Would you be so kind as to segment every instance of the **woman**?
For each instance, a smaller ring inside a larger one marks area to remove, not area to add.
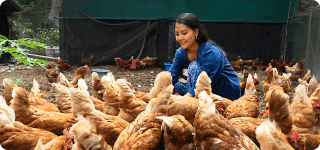
[[[172,75],[172,81],[175,86],[174,92],[181,95],[190,96],[195,96],[195,87],[196,81],[201,72],[205,71],[212,80],[211,84],[213,93],[224,97],[233,100],[237,99],[241,96],[240,83],[237,75],[228,61],[226,57],[224,52],[216,45],[210,40],[205,32],[202,28],[199,21],[195,15],[191,13],[182,13],[176,17],[175,28],[176,40],[181,46],[176,52],[175,57],[171,66],[170,71]],[[180,77],[184,75],[188,75],[184,79]]]

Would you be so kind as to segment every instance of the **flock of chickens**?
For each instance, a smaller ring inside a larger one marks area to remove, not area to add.
[[[284,149],[316,149],[320,143],[320,136],[318,130],[320,126],[319,120],[320,112],[320,87],[310,70],[300,79],[305,59],[291,67],[285,67],[285,72],[280,77],[277,67],[270,64],[265,70],[268,75],[264,81],[263,88],[267,105],[263,118],[257,118],[260,113],[257,94],[259,89],[257,75],[251,75],[247,70],[243,70],[245,80],[241,84],[243,96],[233,101],[212,93],[211,88],[211,81],[206,72],[202,72],[198,78],[195,91],[195,97],[186,97],[173,94],[172,78],[170,72],[164,71],[158,74],[155,79],[153,88],[147,93],[135,91],[131,83],[123,79],[115,79],[111,72],[101,78],[94,71],[91,75],[95,96],[90,95],[84,77],[90,69],[87,65],[78,68],[72,81],[68,81],[62,72],[63,69],[70,67],[63,60],[58,59],[58,70],[52,68],[49,64],[46,75],[54,90],[57,94],[56,99],[56,105],[44,99],[44,94],[40,92],[38,83],[34,78],[32,90],[29,94],[21,87],[14,84],[10,78],[6,78],[2,81],[5,88],[4,98],[0,96],[0,146],[8,150],[28,150],[34,148],[34,150],[63,150],[67,149],[80,150],[163,149],[175,150],[180,149],[186,150],[231,149],[269,150]],[[291,82],[295,80],[300,72],[298,80],[300,84],[296,88],[291,104],[288,95]]]

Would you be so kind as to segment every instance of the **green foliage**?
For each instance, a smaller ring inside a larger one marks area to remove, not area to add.
[[[32,40],[26,39],[28,38],[23,39],[13,40],[8,40],[5,36],[1,35],[0,36],[0,59],[2,53],[5,52],[11,53],[13,57],[14,57],[20,62],[26,65],[31,66],[38,65],[44,68],[48,64],[46,60],[37,59],[29,58],[27,57],[26,52],[30,50],[28,49],[43,49],[47,47],[46,45]]]
[[[57,27],[53,27],[55,28],[51,28],[50,30],[38,28],[38,33],[35,34],[34,38],[39,41],[39,42],[44,43],[48,45],[59,45],[59,28]]]
[[[13,82],[14,83],[18,86],[18,84],[23,82],[26,81],[28,81],[20,77],[19,78],[13,77],[9,77]]]

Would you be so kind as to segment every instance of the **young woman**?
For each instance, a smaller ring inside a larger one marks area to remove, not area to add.
[[[212,80],[211,84],[213,93],[224,97],[233,100],[237,99],[241,96],[240,83],[237,75],[228,61],[224,53],[214,42],[210,40],[205,32],[202,28],[199,21],[195,15],[191,13],[182,13],[176,17],[175,26],[175,30],[176,40],[181,46],[176,52],[173,62],[171,66],[170,71],[172,75],[172,81],[175,86],[174,92],[181,95],[190,96],[195,96],[195,85],[198,77],[202,71],[205,71]]]

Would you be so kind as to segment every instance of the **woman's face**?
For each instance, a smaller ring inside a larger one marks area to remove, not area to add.
[[[196,36],[198,36],[198,33],[199,29],[197,28],[194,30],[183,24],[176,23],[175,28],[176,41],[180,44],[183,49],[187,49],[191,47],[191,48],[199,44],[196,41]]]

